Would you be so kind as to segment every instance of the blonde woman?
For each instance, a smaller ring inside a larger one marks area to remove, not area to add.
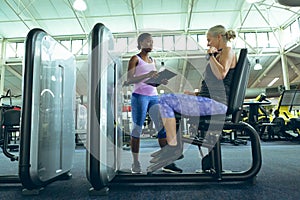
[[[159,152],[159,155],[152,159],[151,162],[158,162],[167,158],[174,160],[178,159],[181,155],[180,149],[178,148],[176,134],[176,129],[175,112],[178,113],[189,116],[204,116],[218,114],[225,114],[227,111],[227,106],[230,90],[230,86],[237,60],[234,52],[231,47],[227,45],[230,40],[235,38],[236,36],[234,31],[226,31],[225,27],[220,24],[209,29],[207,33],[207,45],[209,48],[207,51],[207,59],[209,62],[206,68],[204,79],[199,93],[191,95],[193,93],[183,94],[165,94],[160,96],[159,102],[162,119],[166,132],[167,145]]]

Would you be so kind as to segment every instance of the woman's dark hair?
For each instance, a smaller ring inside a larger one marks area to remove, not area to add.
[[[141,47],[140,43],[144,41],[146,38],[151,37],[151,34],[147,33],[143,33],[139,35],[137,40],[138,46],[137,47],[140,51]]]

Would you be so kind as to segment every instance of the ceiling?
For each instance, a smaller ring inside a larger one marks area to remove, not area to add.
[[[282,6],[272,0],[263,0],[259,3],[255,4],[250,4],[243,0],[212,0],[208,1],[202,0],[104,0],[86,0],[88,6],[86,11],[82,12],[77,12],[72,8],[73,0],[0,0],[0,36],[7,38],[25,37],[28,31],[36,26],[42,28],[51,35],[67,35],[88,34],[93,26],[99,22],[103,23],[114,33],[134,32],[145,29],[160,30],[183,30],[187,31],[200,30],[205,30],[216,24],[223,24],[225,27],[237,29],[241,28],[254,30],[263,29],[275,29],[289,22],[295,15],[299,15],[299,8],[295,7],[293,8]],[[259,12],[263,14],[267,21],[260,16]]]
[[[263,0],[254,4],[250,4],[245,0],[154,0],[87,0],[87,11],[76,11],[72,8],[73,0],[0,0],[0,37],[9,40],[24,39],[29,31],[34,28],[41,28],[53,37],[66,36],[74,36],[87,37],[94,25],[100,22],[106,25],[116,37],[120,35],[137,34],[145,30],[155,32],[172,32],[180,34],[186,34],[198,32],[203,32],[213,25],[221,24],[229,29],[233,29],[239,32],[276,31],[288,25],[300,16],[300,7],[291,7],[280,5],[274,0]],[[283,85],[282,66],[279,50],[271,51],[248,46],[250,53],[249,57],[251,64],[255,63],[255,59],[259,58],[263,66],[263,70],[257,71],[251,70],[248,89],[266,88],[269,82],[276,77],[280,78],[273,86]],[[197,63],[205,63],[204,57],[191,59],[186,63],[181,59],[168,59],[166,64],[185,76],[173,80],[178,92],[188,88],[196,88],[199,84],[199,76],[193,70],[201,66]],[[22,66],[19,60],[10,60],[6,62],[5,81],[5,91],[10,87],[15,95],[21,94]],[[288,49],[287,58],[289,83],[300,83],[300,48],[296,42],[292,47]],[[86,94],[86,69],[84,65],[85,61],[79,61],[78,65],[77,84],[77,95]],[[124,60],[122,65],[126,71],[128,61]]]

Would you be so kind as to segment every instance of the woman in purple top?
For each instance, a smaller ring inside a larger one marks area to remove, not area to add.
[[[131,103],[133,124],[133,129],[131,133],[131,149],[133,157],[133,163],[131,169],[132,173],[141,173],[141,166],[139,162],[139,158],[140,136],[142,132],[142,127],[144,123],[146,117],[147,111],[153,121],[158,132],[158,140],[161,147],[163,147],[167,144],[166,141],[166,134],[161,121],[158,103],[158,95],[156,87],[143,83],[150,78],[157,76],[157,72],[155,62],[149,55],[153,48],[153,40],[151,34],[147,33],[142,33],[144,34],[139,35],[137,42],[138,42],[138,48],[141,52],[139,54],[132,56],[128,64],[128,71],[126,84],[134,84],[134,88],[131,99]],[[182,170],[176,167],[174,163],[170,165],[165,167],[164,170],[168,172],[181,172]],[[162,84],[167,84],[167,80],[163,80]]]

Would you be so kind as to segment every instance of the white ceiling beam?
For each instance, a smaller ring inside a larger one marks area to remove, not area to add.
[[[27,23],[25,21],[18,13],[13,7],[7,0],[5,0],[6,3],[15,14],[20,20],[28,29],[29,31],[31,29],[29,25],[27,25]]]
[[[20,74],[9,66],[7,65],[3,65],[7,68],[5,69],[14,75],[14,76],[21,80],[22,80],[22,75]]]
[[[290,7],[282,6],[278,6],[274,5],[274,3],[271,4],[261,3],[258,5],[263,5],[264,6],[276,8],[281,9],[288,11],[289,11],[295,14],[300,14],[290,9]]]
[[[21,5],[23,8],[23,10],[18,12],[11,4],[11,3],[6,0],[5,1],[6,3],[10,8],[16,15],[20,20],[28,29],[29,30],[32,28],[25,22],[28,20],[24,20],[20,15],[21,13],[25,11],[29,14],[31,21],[33,21],[37,26],[41,27],[41,26],[36,20],[29,10],[28,11],[28,7],[32,4],[33,1],[28,4],[30,5],[25,6],[23,2],[21,1],[20,0],[18,5]],[[14,1],[15,3],[15,0]]]
[[[22,1],[19,1],[22,5],[24,9],[21,13],[20,11],[21,14],[24,10],[30,15],[31,20],[36,23],[39,27],[42,27],[31,13],[28,9],[28,8],[33,2],[32,0],[26,7]]]
[[[300,80],[300,76],[296,77],[293,81],[292,79],[291,83],[298,83]]]
[[[86,26],[84,30],[86,31],[85,34],[85,38],[87,38],[88,34],[88,32],[92,29],[89,24],[87,20],[87,18],[85,14],[84,15],[84,11],[83,11],[78,12],[82,15],[81,16],[83,19],[85,23],[85,27]],[[75,11],[73,7],[72,5],[71,7],[75,13]],[[87,31],[86,29],[87,27]],[[52,4],[52,1],[51,2]]]
[[[26,8],[27,10],[29,6],[30,7],[33,3],[35,0],[32,0],[28,3],[26,3],[26,7],[23,2],[19,0],[19,3],[20,1],[23,5],[24,11]],[[22,10],[21,12],[23,12]]]
[[[4,87],[5,77],[4,79],[5,73],[5,67],[2,65],[0,69],[0,95],[2,96],[4,91]],[[2,105],[1,99],[0,102]]]
[[[296,83],[300,81],[300,71],[294,64],[290,67],[296,72],[297,70],[297,74],[298,76],[296,78],[289,82],[294,83]]]
[[[256,56],[263,57],[277,56],[281,53],[280,52],[276,52],[278,53],[274,52],[270,53],[266,52],[265,53],[263,52],[258,55],[255,53],[248,53],[248,57],[258,57]]]
[[[77,14],[77,13],[73,7],[71,2],[69,1],[71,0],[67,0],[68,4],[74,15],[77,21],[83,32],[86,36],[87,38],[87,36],[89,32],[90,31],[86,31],[84,27]]]
[[[85,16],[87,20],[88,19],[94,19],[112,17],[119,18],[124,17],[128,17],[132,16],[132,12],[131,14],[123,14],[105,15],[89,16]],[[179,15],[186,14],[186,12],[160,12],[158,13],[149,13],[137,14],[135,15],[151,16],[170,15]],[[55,18],[40,18],[36,20],[43,21],[59,20],[66,19],[73,19],[73,17],[68,17],[58,18],[53,17]],[[223,11],[217,10],[213,12],[216,13],[225,13],[223,12],[229,13],[234,12],[238,12],[238,10],[230,10],[232,11],[225,10]],[[194,11],[193,10],[192,14],[208,14],[212,12],[210,11],[196,12]],[[4,20],[0,22],[15,22],[18,20]],[[135,7],[138,7],[136,6],[140,3],[135,3]],[[66,1],[68,0],[64,0]]]
[[[1,47],[0,62],[0,93],[1,97],[3,95],[4,85],[4,79],[5,71],[4,60],[6,48],[6,41],[3,39],[1,39]],[[0,102],[1,104],[1,99]]]
[[[282,49],[282,44],[278,37],[277,37],[273,28],[270,23],[265,17],[259,8],[254,4],[253,4],[255,8],[257,11],[268,25],[273,33],[273,34],[279,45],[280,49]]]
[[[180,74],[182,74],[180,82],[179,91],[177,92],[181,92],[183,91],[184,83],[183,85],[184,81],[185,79],[186,81],[187,67],[187,60],[189,59],[184,59],[183,64],[182,73]],[[185,41],[185,57],[187,57],[187,37],[189,36],[185,35],[184,37]]]
[[[157,59],[167,60],[178,59],[188,59],[205,58],[205,54],[202,53],[198,51],[186,51],[186,53],[176,52],[172,52],[168,53],[164,52],[153,52],[152,51],[151,56]],[[15,59],[7,59],[5,65],[15,66],[19,66],[22,65],[22,59],[19,58]],[[75,53],[76,59],[76,61],[80,61],[87,60],[89,56],[85,55],[76,55]],[[122,60],[125,61],[129,61],[132,55],[132,53],[128,52],[130,53],[124,53],[122,56]],[[278,53],[265,53],[258,55],[261,57],[277,56],[279,55],[279,51]],[[257,57],[257,55],[255,54],[250,54],[249,52],[248,57]]]
[[[300,46],[300,44],[298,40],[297,42],[296,42],[283,50],[284,52],[282,53],[287,54],[290,52],[291,52]]]
[[[148,16],[146,15],[150,16],[163,15],[171,15],[176,14],[174,15],[186,14],[186,12],[161,12],[157,13],[144,13],[141,15]],[[226,13],[239,12],[239,10],[214,10],[213,12],[216,13]],[[212,12],[211,10],[206,10],[208,11],[193,11],[192,14],[211,14]]]
[[[274,2],[271,4],[267,4],[263,2],[258,5],[260,5],[264,6],[269,7],[285,10],[290,12],[293,13],[293,16],[289,17],[286,22],[280,25],[280,28],[284,28],[290,24],[294,21],[297,20],[297,19],[300,15],[300,9],[296,12],[290,9],[292,8],[287,6],[280,6],[282,5],[277,6],[273,4],[275,4]]]
[[[252,3],[248,10],[244,18],[241,23],[238,31],[236,32],[241,32],[241,30],[250,12],[252,8],[253,4]],[[235,21],[234,25],[237,24],[238,24],[240,19],[242,19],[242,15],[241,17],[242,14],[240,10],[239,12],[240,18],[237,18],[236,23]],[[236,27],[238,25],[234,26]]]
[[[247,13],[244,19],[242,21],[242,11],[243,13],[246,6],[247,5],[249,4],[245,1],[244,1],[241,6],[239,10],[238,9],[238,13],[235,18],[236,19],[231,26],[232,27],[227,27],[233,29],[234,29],[239,25],[237,24],[241,24],[239,31],[240,30],[241,30],[242,25],[245,21],[252,7],[252,4],[248,9]]]
[[[137,34],[139,33],[137,22],[137,18],[135,8],[135,4],[134,0],[130,0],[130,4],[133,20],[135,29]]]
[[[294,83],[299,83],[300,79],[299,75],[297,78],[295,78],[292,82],[291,80],[292,85]]]
[[[257,54],[258,53],[256,49],[249,44],[245,39],[240,36],[240,34],[238,34],[238,37],[245,42],[246,45]]]
[[[184,84],[183,84],[185,79],[186,81],[187,79],[186,77],[188,73],[187,66],[187,59],[184,59],[183,62],[184,62],[183,64],[183,68],[182,70],[180,83],[179,87],[179,91],[176,91],[180,93],[181,92],[183,92]],[[179,65],[179,62],[178,63]]]
[[[290,67],[297,75],[298,76],[294,79],[290,81],[291,83],[296,82],[294,81],[300,77],[300,70],[299,70],[291,59],[287,58],[287,61],[290,66]]]
[[[185,25],[185,33],[186,33],[188,32],[190,28],[191,20],[193,12],[194,4],[194,0],[189,0],[188,3],[188,8],[186,20]]]
[[[286,55],[291,57],[300,58],[300,54],[299,53],[289,52],[287,53],[286,54]]]

